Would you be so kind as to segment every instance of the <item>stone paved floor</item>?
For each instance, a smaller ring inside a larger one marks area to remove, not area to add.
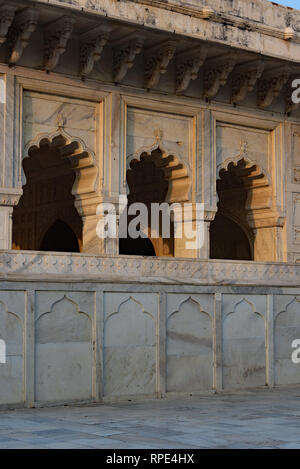
[[[157,449],[206,448],[300,448],[300,386],[296,389],[284,389],[272,391],[265,390],[221,395],[152,401],[83,407],[56,407],[25,410],[0,411],[0,449],[7,448],[13,449],[30,448],[71,448],[140,449],[144,448]]]

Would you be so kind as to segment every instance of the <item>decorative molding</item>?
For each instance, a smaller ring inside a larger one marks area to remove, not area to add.
[[[17,9],[17,7],[13,5],[0,4],[0,44],[2,44],[6,41],[6,37],[9,29],[14,19],[15,13]]]
[[[237,58],[237,53],[231,53],[227,55],[208,61],[208,63],[204,73],[204,84],[203,91],[204,97],[210,99],[217,95],[221,87],[225,85],[230,74],[233,70],[235,66]]]
[[[294,168],[294,182],[299,183],[300,183],[300,168]]]
[[[93,70],[95,63],[99,61],[101,57],[103,49],[107,42],[109,38],[110,34],[112,28],[108,25],[102,25],[97,28],[85,34],[81,37],[80,56],[80,75],[84,77],[90,74]]]
[[[135,35],[130,39],[126,38],[126,43],[121,44],[115,48],[114,56],[113,73],[113,81],[116,83],[121,82],[125,77],[129,69],[133,67],[136,56],[141,53],[143,47],[144,39],[144,34],[140,33]]]
[[[9,58],[9,64],[12,65],[16,64],[20,59],[22,55],[24,50],[28,45],[32,34],[35,30],[37,26],[38,19],[39,13],[38,9],[32,8],[26,8],[26,9],[16,14],[14,21],[10,29],[8,34]]]
[[[0,188],[0,206],[9,206],[13,207],[17,205],[23,193],[23,191],[20,187],[20,189],[12,188]]]
[[[278,96],[287,82],[291,72],[289,67],[281,67],[274,70],[268,71],[264,77],[259,81],[258,88],[257,105],[261,108],[265,108],[271,105],[276,97]]]
[[[193,50],[183,54],[184,57],[178,58],[176,68],[176,92],[180,93],[186,90],[190,84],[191,80],[196,80],[198,76],[198,72],[205,61],[208,53],[208,47],[200,46]]]
[[[258,60],[251,63],[243,64],[242,66],[238,66],[233,78],[232,83],[232,89],[231,102],[236,103],[241,101],[245,99],[248,93],[252,91],[257,82],[257,80],[261,77],[265,67],[264,60]]]
[[[295,90],[295,89],[292,85],[294,80],[299,78],[300,75],[292,75],[288,81],[288,83],[286,91],[286,105],[285,112],[288,114],[294,113],[298,110],[300,106],[300,102],[295,104],[292,100],[292,95]]]
[[[196,286],[201,285],[249,285],[276,286],[299,287],[300,264],[260,262],[218,261],[211,260],[159,258],[147,258],[131,256],[125,257],[93,255],[49,253],[22,251],[0,251],[0,277],[7,279],[36,279],[40,281],[51,279],[64,282],[69,281],[77,282],[90,280],[108,283],[125,282],[135,284],[183,284]]]
[[[61,56],[66,50],[67,42],[70,37],[72,33],[75,21],[74,17],[67,16],[62,16],[59,20],[49,25],[45,32],[44,64],[44,69],[48,72],[54,69],[57,65]]]
[[[166,73],[170,62],[174,56],[176,50],[177,42],[173,40],[169,40],[153,48],[148,51],[148,58],[146,62],[145,73],[145,88],[150,89],[157,85],[160,79],[161,75]]]

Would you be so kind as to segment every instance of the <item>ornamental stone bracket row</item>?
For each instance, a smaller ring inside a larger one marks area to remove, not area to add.
[[[48,253],[0,250],[0,280],[32,280],[75,281],[84,281],[135,283],[205,285],[233,285],[299,287],[300,264],[227,261],[201,260],[191,259],[160,259],[133,257],[122,257],[94,255]]]
[[[231,103],[236,104],[246,99],[247,95],[257,88],[257,106],[262,109],[268,108],[283,90],[292,76],[299,76],[300,70],[297,64],[286,66],[279,62],[267,62],[261,58],[250,60],[243,57],[241,52],[226,48],[215,57],[208,57],[212,45],[208,43],[191,41],[190,45],[186,44],[184,51],[180,46],[180,41],[173,36],[169,39],[158,34],[156,45],[149,47],[147,41],[149,32],[132,27],[124,38],[113,40],[112,33],[116,26],[113,22],[100,19],[100,26],[79,35],[79,66],[78,75],[85,79],[94,71],[96,65],[101,59],[104,49],[110,47],[113,58],[112,83],[121,83],[135,64],[140,54],[144,55],[144,70],[140,72],[144,74],[144,88],[152,89],[157,86],[162,76],[171,70],[174,75],[175,91],[179,95],[185,92],[193,81],[201,77],[203,82],[203,99],[212,100],[227,83],[231,87]],[[15,5],[2,2],[0,6],[0,44],[6,43],[8,55],[7,61],[10,66],[18,64],[22,57],[24,51],[28,46],[38,26],[39,16],[39,8],[29,7],[18,11]],[[72,13],[58,18],[43,29],[44,42],[43,63],[42,68],[49,73],[57,67],[74,32],[77,17]],[[291,102],[292,88],[285,98],[287,114],[296,111],[299,106]]]

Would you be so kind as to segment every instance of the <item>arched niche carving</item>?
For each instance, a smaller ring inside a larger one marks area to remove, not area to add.
[[[216,243],[214,229],[218,223],[221,227],[220,221],[220,217],[225,217],[227,225],[232,224],[232,234],[239,229],[241,230],[239,239],[242,246],[244,242],[244,249],[240,249],[244,253],[241,257],[236,253],[229,258],[244,260],[271,261],[275,261],[280,260],[278,241],[278,231],[283,225],[283,221],[281,215],[278,211],[278,207],[274,207],[273,196],[273,189],[269,179],[264,170],[256,163],[245,156],[240,156],[232,159],[228,159],[220,165],[218,167],[217,191],[218,195],[218,211],[214,221],[211,225],[211,242]],[[249,255],[245,254],[247,250],[246,245],[248,243]],[[223,241],[227,237],[223,235]],[[211,251],[215,249],[211,246]]]
[[[130,161],[127,173],[127,181],[129,188],[129,202],[130,200],[132,187],[136,188],[133,195],[140,195],[145,193],[145,189],[150,191],[159,189],[160,198],[156,196],[158,202],[165,202],[169,203],[178,202],[187,202],[189,199],[189,193],[191,185],[191,179],[186,165],[180,161],[178,157],[172,152],[168,151],[162,144],[156,144],[149,148],[143,148],[138,151]],[[152,170],[149,174],[144,171],[145,167]],[[144,174],[144,180],[137,176]],[[132,198],[132,201],[139,201]]]
[[[78,209],[80,206],[80,196],[84,194],[88,194],[96,192],[98,179],[98,169],[94,152],[87,148],[82,139],[68,135],[64,130],[60,129],[59,131],[53,134],[40,134],[33,140],[27,143],[24,150],[23,164],[35,152],[47,147],[55,150],[62,159],[67,159],[70,163],[71,167],[74,171],[76,175],[75,181],[73,186],[72,193],[76,199],[76,205]],[[25,175],[23,170],[22,177],[23,186],[26,182]]]

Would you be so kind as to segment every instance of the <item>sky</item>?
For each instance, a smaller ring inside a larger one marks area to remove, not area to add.
[[[274,2],[282,5],[291,7],[296,8],[300,10],[300,0],[274,0]]]

